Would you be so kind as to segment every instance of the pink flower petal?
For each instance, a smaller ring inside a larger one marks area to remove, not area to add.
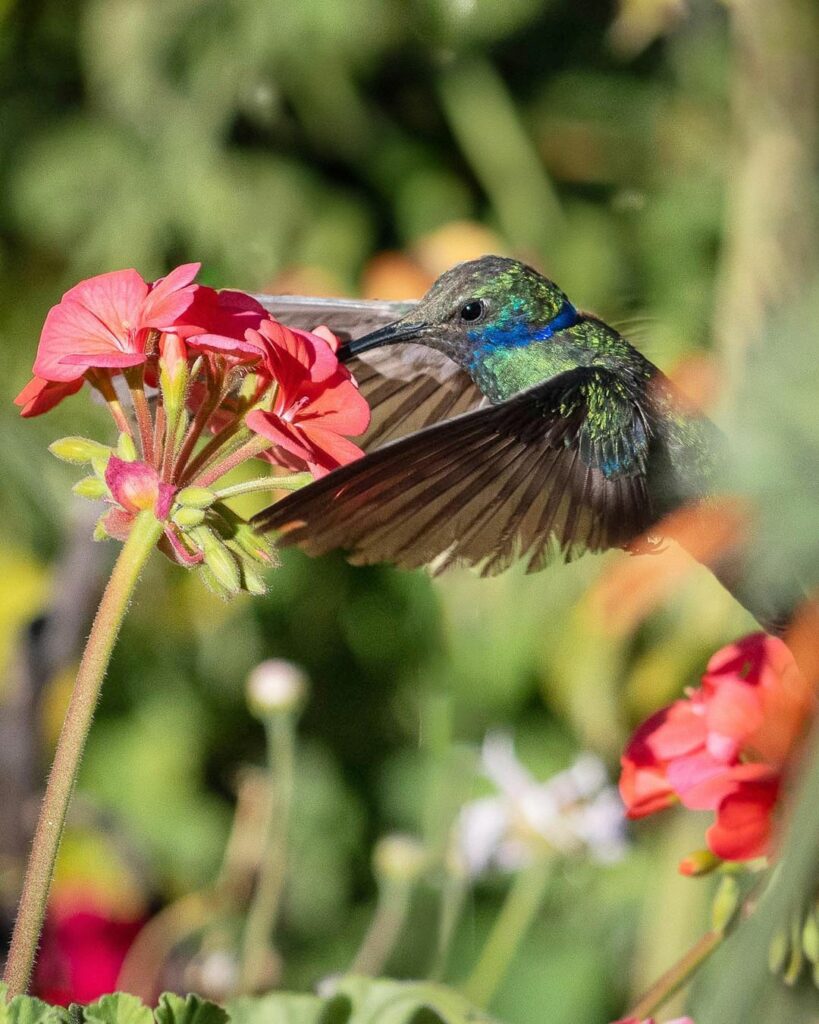
[[[166,276],[158,280],[151,288],[140,310],[140,326],[161,329],[171,328],[181,316],[186,313],[193,301],[197,286],[190,286],[201,266],[200,262],[178,266]]]
[[[76,380],[67,382],[51,382],[35,376],[21,391],[14,400],[15,404],[21,407],[21,416],[27,418],[43,414],[57,405],[65,398],[80,390],[84,382],[82,377]]]

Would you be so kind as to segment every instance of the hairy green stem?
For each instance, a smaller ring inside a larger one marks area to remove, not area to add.
[[[464,994],[475,1004],[481,1007],[487,1007],[493,998],[516,954],[519,946],[534,920],[542,904],[552,872],[552,862],[547,856],[534,863],[516,876],[479,958],[463,988]]]
[[[277,477],[270,475],[238,483],[215,491],[216,498],[221,500],[246,494],[260,492],[283,489],[290,490],[298,489],[311,481],[313,477],[308,473],[298,473],[290,475]]]
[[[244,930],[239,980],[239,992],[254,992],[266,984],[267,965],[273,950],[273,935],[278,917],[286,872],[288,832],[294,785],[296,717],[292,712],[280,712],[269,717],[266,723],[268,756],[271,786],[271,796],[265,831],[265,840],[255,889]]]
[[[35,831],[4,975],[11,997],[25,992],[31,975],[43,922],[55,862],[74,785],[100,691],[114,645],[130,599],[142,568],[162,533],[163,525],[146,511],[138,516],[118,558],[101,600],[79,668],[59,739]]]

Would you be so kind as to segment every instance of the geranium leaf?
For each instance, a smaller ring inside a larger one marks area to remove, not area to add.
[[[61,1024],[62,1014],[66,1012],[61,1008],[50,1006],[41,1000],[34,997],[21,995],[12,999],[6,1008],[6,1021],[10,1024]]]
[[[493,1024],[493,1019],[473,1006],[458,993],[444,986],[425,982],[403,982],[355,977],[349,977],[340,981],[336,994],[326,1005],[320,1024],[413,1024]]]
[[[85,1008],[84,1017],[87,1024],[152,1024],[153,1018],[151,1010],[143,1004],[139,998],[131,994],[125,993],[114,993],[103,996]]]
[[[317,996],[303,994],[281,993],[272,993],[259,997],[242,996],[237,998],[226,1004],[231,1024],[320,1024],[324,1024],[323,1010],[326,1002]]]
[[[185,998],[173,993],[166,992],[160,996],[159,1004],[154,1013],[157,1024],[227,1024],[229,1019],[226,1011],[221,1007],[194,994],[190,994]]]

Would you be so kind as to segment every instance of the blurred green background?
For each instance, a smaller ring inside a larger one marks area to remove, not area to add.
[[[128,265],[152,279],[183,260],[202,260],[204,281],[253,291],[415,297],[449,264],[490,250],[515,254],[543,268],[579,303],[624,326],[644,352],[744,438],[752,455],[774,421],[791,442],[768,478],[749,455],[740,473],[815,582],[817,383],[814,310],[817,35],[813,4],[658,0],[313,0],[301,2],[146,0],[0,2],[0,415],[0,662],[12,704],[22,630],[60,587],[70,593],[78,569],[56,572],[81,512],[69,494],[72,473],[48,457],[46,443],[66,433],[107,437],[105,416],[81,395],[42,420],[21,422],[9,401],[26,380],[46,310],[79,278]],[[266,597],[222,605],[195,579],[155,559],[118,646],[83,768],[81,794],[61,861],[58,889],[89,891],[115,914],[140,916],[211,883],[219,869],[243,772],[263,760],[263,731],[246,709],[242,688],[248,671],[264,657],[285,657],[304,665],[313,687],[300,727],[294,841],[279,940],[285,986],[305,989],[350,964],[373,911],[376,887],[370,860],[377,837],[399,829],[440,845],[459,803],[476,792],[475,754],[487,729],[509,729],[522,760],[542,779],[587,749],[603,757],[616,780],[617,759],[632,726],[696,680],[711,652],[755,625],[703,569],[686,566],[668,588],[618,552],[526,578],[516,571],[487,582],[462,573],[440,580],[287,553]],[[671,815],[632,829],[634,845],[623,862],[606,867],[566,858],[491,1008],[507,1024],[608,1021],[705,928],[709,883],[679,878],[675,863],[702,842],[703,819]],[[470,888],[446,977],[456,982],[468,975],[510,881],[496,874]],[[387,970],[396,977],[425,975],[442,879],[433,873],[419,886]],[[42,731],[30,777],[41,779],[74,667],[69,663],[50,681],[37,712]],[[13,906],[22,850],[9,840],[3,859],[6,908]],[[175,953],[184,979],[198,939],[193,935]],[[79,559],[92,575],[113,545]],[[770,404],[771,380],[786,389]],[[800,500],[783,501],[798,481]]]

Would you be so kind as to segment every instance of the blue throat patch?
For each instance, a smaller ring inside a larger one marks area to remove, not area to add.
[[[468,337],[478,344],[471,361],[472,365],[478,362],[482,356],[495,349],[524,347],[534,342],[548,339],[556,333],[574,326],[580,319],[580,314],[568,299],[564,299],[560,308],[550,321],[538,328],[522,319],[509,326],[499,326],[490,331],[478,329],[468,332]]]

